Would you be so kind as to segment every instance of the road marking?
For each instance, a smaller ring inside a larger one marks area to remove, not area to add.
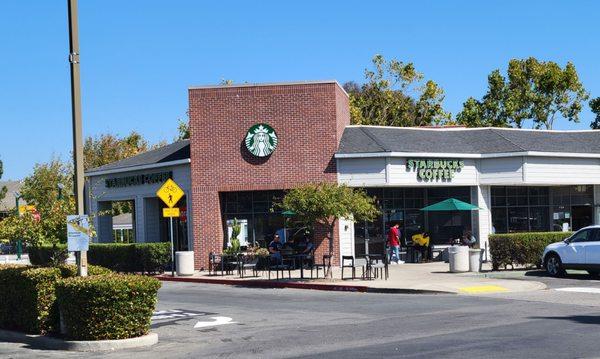
[[[205,315],[205,313],[197,312],[191,312],[180,310],[163,310],[161,311],[155,311],[150,319],[154,321],[157,320],[171,319],[191,317],[202,315]]]
[[[566,287],[562,288],[557,288],[554,290],[558,291],[571,292],[585,293],[589,293],[600,294],[600,288],[592,287]]]
[[[202,328],[221,325],[230,324],[235,324],[230,317],[224,317],[221,316],[217,317],[210,317],[215,321],[206,322],[202,322],[198,321],[194,326],[194,328]]]
[[[478,285],[480,286],[475,286],[463,287],[459,288],[459,292],[464,293],[471,294],[486,293],[503,292],[508,291],[508,289],[500,286],[494,285]]]

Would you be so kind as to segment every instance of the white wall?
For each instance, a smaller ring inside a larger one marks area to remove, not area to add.
[[[479,160],[479,169],[480,173],[479,178],[480,184],[485,185],[489,184],[500,185],[504,185],[519,184],[523,182],[523,157],[510,157],[506,158],[488,158]]]
[[[345,219],[341,219],[338,221],[339,225],[339,230],[340,252],[340,259],[343,256],[354,256],[355,253],[354,248],[354,222],[350,220]]]
[[[549,157],[527,157],[525,160],[525,167],[524,182],[527,184],[546,184],[550,185],[569,184],[575,185],[580,184],[600,184],[600,159],[594,158],[571,158]]]
[[[338,177],[338,182],[341,183],[356,187],[383,186],[386,184],[386,158],[355,158],[351,159],[337,159]]]

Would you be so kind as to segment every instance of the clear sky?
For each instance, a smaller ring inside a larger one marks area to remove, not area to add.
[[[215,84],[224,78],[240,82],[273,82],[303,80],[336,79],[341,83],[351,80],[362,81],[364,69],[374,54],[414,62],[418,70],[441,85],[446,93],[445,107],[454,114],[460,110],[465,99],[470,96],[481,97],[485,91],[487,74],[495,68],[505,69],[509,59],[531,56],[564,64],[569,60],[574,63],[584,84],[594,97],[600,96],[600,28],[598,21],[600,2],[594,1],[323,1],[304,1],[79,0],[84,135],[95,135],[109,132],[122,135],[136,129],[152,142],[174,139],[178,118],[184,118],[187,106],[187,88],[192,85]],[[0,156],[4,163],[5,179],[19,179],[30,173],[34,164],[58,155],[67,160],[71,147],[71,127],[66,0],[1,0],[0,7]],[[586,105],[580,124],[558,123],[556,129],[587,129],[593,116]]]

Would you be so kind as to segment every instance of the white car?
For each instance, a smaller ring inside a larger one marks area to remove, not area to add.
[[[556,276],[564,275],[566,269],[574,269],[587,270],[589,274],[595,276],[600,273],[600,225],[594,225],[579,230],[563,241],[550,244],[546,247],[542,256],[542,262],[549,275]]]

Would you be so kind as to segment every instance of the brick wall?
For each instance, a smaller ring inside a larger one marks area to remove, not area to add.
[[[348,97],[335,81],[315,83],[216,87],[202,88],[189,89],[189,102],[191,137],[191,160],[194,236],[195,264],[197,269],[206,268],[209,252],[221,252],[224,238],[218,192],[228,191],[247,191],[287,189],[309,182],[337,182],[337,173],[334,155],[345,126],[349,124]],[[268,123],[277,132],[278,146],[272,155],[266,158],[257,158],[248,153],[243,142],[247,130],[256,123]],[[317,253],[322,253],[328,249],[327,241],[316,239]],[[337,229],[334,247],[339,247]]]

